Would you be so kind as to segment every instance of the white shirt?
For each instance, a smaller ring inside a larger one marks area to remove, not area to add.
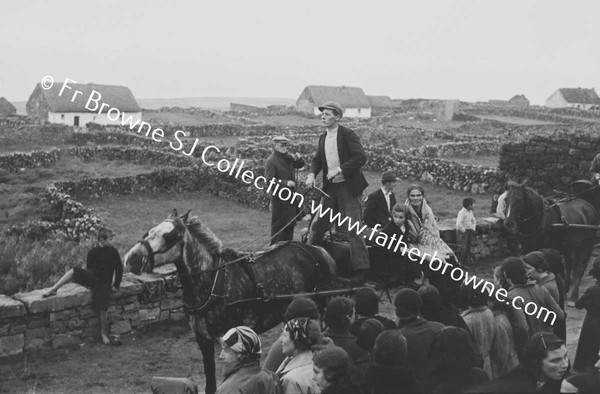
[[[382,191],[385,198],[388,212],[390,212],[392,207],[390,205],[390,196],[392,193],[392,191],[387,192],[384,188],[385,187],[380,187]]]
[[[476,221],[473,214],[472,210],[468,210],[464,207],[458,212],[456,224],[456,229],[462,232],[469,229],[475,230],[476,225]]]
[[[498,202],[496,210],[496,214],[499,218],[504,219],[505,219],[506,207],[506,198],[508,191],[504,191],[498,198]]]
[[[326,135],[324,147],[328,171],[330,171],[339,167],[340,167],[340,162],[337,144],[337,127],[334,131],[328,130]],[[343,182],[345,180],[342,173],[340,173],[334,177],[331,181],[335,183]]]

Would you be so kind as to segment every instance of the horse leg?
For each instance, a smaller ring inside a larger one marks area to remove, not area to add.
[[[574,303],[579,297],[579,289],[583,276],[588,264],[588,260],[591,256],[591,245],[586,245],[583,247],[578,249],[578,251],[576,254],[576,259],[572,268],[573,276],[573,288],[570,299],[571,302],[568,304]]]
[[[572,281],[571,277],[573,265],[573,259],[572,254],[569,250],[565,250],[562,254],[563,254],[565,263],[565,293],[566,295],[569,291],[571,286],[571,281]]]
[[[215,359],[214,342],[208,339],[197,336],[196,339],[202,354],[204,367],[204,372],[206,380],[205,393],[208,394],[214,394],[216,391],[216,374]]]

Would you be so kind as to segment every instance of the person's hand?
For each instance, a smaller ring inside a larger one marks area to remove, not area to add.
[[[294,181],[291,180],[287,182],[287,187],[291,188],[295,188],[296,185]]]
[[[330,180],[332,179],[339,174],[341,174],[342,173],[341,168],[337,167],[337,168],[330,170],[327,175],[327,179]]]
[[[309,173],[307,176],[306,181],[305,179],[305,184],[308,188],[312,188],[314,186],[315,180],[315,176],[313,173]]]

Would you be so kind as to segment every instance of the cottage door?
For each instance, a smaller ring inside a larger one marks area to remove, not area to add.
[[[78,127],[79,125],[79,116],[74,116],[74,126]]]

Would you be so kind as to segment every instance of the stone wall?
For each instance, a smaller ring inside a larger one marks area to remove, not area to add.
[[[18,293],[11,297],[0,295],[0,358],[17,355],[24,352],[47,348],[57,348],[76,345],[90,340],[95,341],[99,340],[100,325],[97,311],[91,307],[91,290],[74,283],[70,283],[59,289],[57,296],[45,299],[41,297],[45,290],[37,290],[27,293]],[[147,274],[140,276],[125,273],[119,291],[112,294],[108,315],[111,334],[126,334],[150,324],[166,320],[179,321],[186,319],[181,296],[181,290],[177,290],[179,283],[177,275],[166,276],[166,280],[161,279],[159,275]],[[175,268],[171,265],[159,267],[156,271],[169,272]]]
[[[470,261],[476,265],[479,259],[494,256],[503,257],[508,256],[509,251],[504,228],[500,219],[496,217],[487,217],[483,218],[476,218],[476,230],[471,242]],[[448,219],[438,223],[441,238],[446,242],[450,244],[456,244],[456,219]]]
[[[502,146],[499,161],[499,170],[504,172],[512,179],[521,180],[528,176],[532,182],[532,186],[543,193],[549,192],[553,189],[564,190],[569,190],[571,182],[580,179],[589,179],[590,164],[595,155],[600,152],[600,137],[598,133],[600,126],[594,130],[572,130],[555,133],[549,136],[534,136],[526,141],[515,143],[509,143]]]

